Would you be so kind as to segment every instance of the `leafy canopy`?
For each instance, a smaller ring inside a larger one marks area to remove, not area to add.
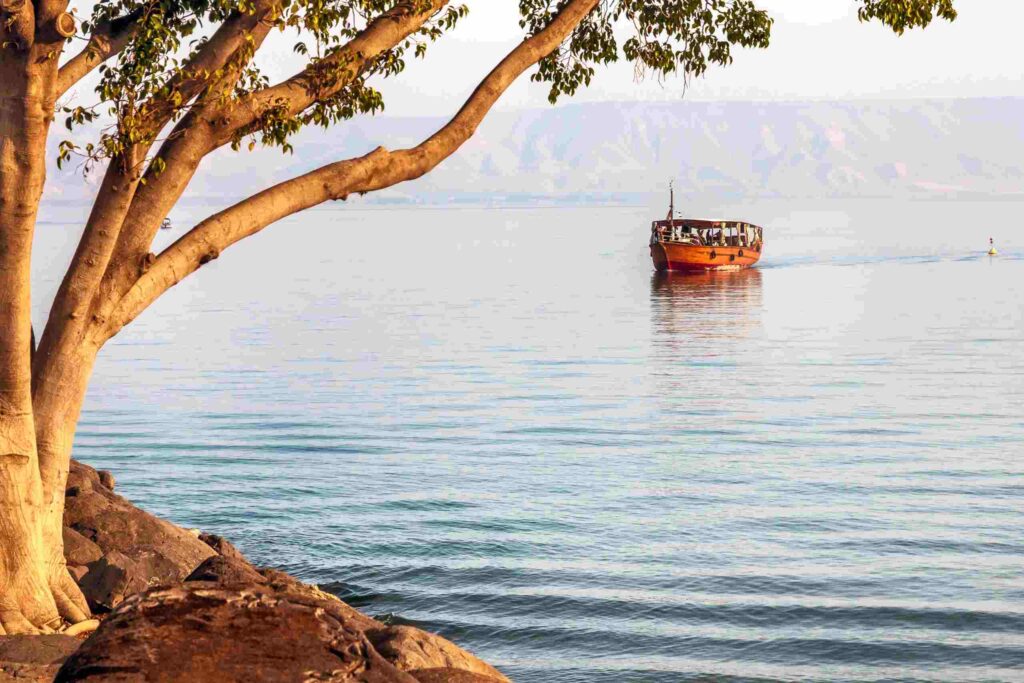
[[[269,86],[268,79],[253,58],[258,46],[250,39],[241,46],[225,66],[210,72],[190,67],[218,25],[260,12],[259,19],[296,38],[293,50],[307,59],[302,81],[314,96],[310,106],[295,114],[284,103],[272,104],[257,113],[257,122],[234,134],[231,143],[237,149],[248,135],[250,149],[257,143],[290,151],[289,137],[309,124],[325,127],[361,114],[372,114],[384,110],[383,97],[368,81],[396,76],[404,70],[408,56],[424,57],[428,44],[452,29],[468,12],[466,5],[447,6],[405,40],[356,68],[350,59],[339,58],[348,43],[373,20],[401,8],[428,12],[431,0],[184,0],[100,0],[82,30],[86,33],[105,22],[133,19],[138,29],[114,62],[102,66],[96,104],[65,107],[67,128],[97,119],[104,104],[115,123],[83,151],[90,160],[122,157],[132,145],[151,144],[159,132],[146,126],[153,109],[171,107],[171,121],[186,112],[193,95],[183,95],[182,83],[202,81],[204,99],[216,98],[225,105],[240,103]],[[637,75],[700,77],[710,66],[731,64],[734,46],[767,48],[774,20],[752,0],[601,0],[556,52],[541,60],[531,79],[550,85],[549,99],[552,103],[590,84],[598,67],[625,58],[634,64]],[[858,0],[861,21],[878,20],[900,34],[907,29],[926,26],[935,18],[956,19],[953,0]],[[519,0],[520,25],[529,36],[541,31],[569,0]],[[61,146],[61,161],[77,148],[68,141]]]
[[[919,27],[923,28],[928,26],[935,17],[951,21],[956,19],[957,13],[954,7],[954,0],[863,0],[863,4],[858,13],[861,21],[878,20],[889,26],[898,34],[903,34],[905,30]]]
[[[310,107],[296,115],[287,113],[286,108],[271,106],[260,112],[258,124],[243,131],[231,143],[238,148],[242,134],[258,135],[261,143],[291,150],[287,138],[309,123],[325,127],[360,114],[380,112],[385,107],[379,90],[367,84],[370,79],[394,77],[405,69],[407,56],[424,57],[428,43],[438,39],[469,12],[464,4],[447,7],[403,41],[377,56],[371,63],[353,67],[350,60],[334,58],[372,20],[401,7],[410,12],[429,11],[431,0],[196,0],[181,2],[169,0],[101,0],[81,29],[87,34],[99,26],[131,18],[135,33],[113,61],[99,66],[98,103],[64,107],[67,128],[97,120],[105,112],[115,123],[102,132],[98,143],[83,148],[90,162],[123,157],[130,147],[154,142],[159,131],[152,128],[154,112],[170,112],[170,122],[182,117],[193,102],[184,86],[202,83],[198,90],[206,103],[215,100],[226,106],[244,103],[247,98],[269,87],[269,80],[254,58],[258,47],[250,35],[223,66],[212,71],[194,66],[219,25],[247,17],[295,37],[294,52],[305,57],[303,84],[315,96]],[[77,147],[67,142],[61,146],[61,162]],[[354,70],[356,78],[343,78]],[[344,82],[340,90],[331,86]]]
[[[603,0],[597,9],[577,29],[560,50],[540,63],[538,72],[532,76],[533,81],[550,83],[549,100],[553,103],[562,95],[573,95],[579,87],[589,85],[594,75],[596,66],[616,61],[622,56],[634,63],[638,76],[650,72],[659,79],[679,73],[686,78],[703,75],[710,65],[727,65],[732,62],[732,46],[763,48],[768,47],[773,20],[751,0]],[[951,0],[860,0],[859,17],[861,21],[879,20],[900,35],[908,28],[926,27],[936,16],[951,21],[957,17]],[[521,25],[533,33],[543,28],[565,0],[520,0]]]

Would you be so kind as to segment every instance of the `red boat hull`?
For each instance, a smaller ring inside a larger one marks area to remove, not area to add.
[[[752,266],[760,259],[761,252],[750,247],[710,246],[659,242],[650,246],[652,260],[657,271],[694,271],[717,270],[737,270]]]

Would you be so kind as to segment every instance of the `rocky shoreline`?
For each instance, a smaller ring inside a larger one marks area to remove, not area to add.
[[[409,626],[388,625],[363,614],[329,594],[274,569],[255,567],[229,542],[218,536],[186,530],[139,509],[114,492],[114,476],[73,461],[67,484],[64,536],[66,563],[102,624],[90,635],[0,636],[0,683],[91,681],[285,682],[314,681],[384,683],[496,683],[510,680],[495,668],[443,638]]]

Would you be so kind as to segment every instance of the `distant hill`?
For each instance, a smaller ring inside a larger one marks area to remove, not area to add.
[[[1024,99],[992,99],[763,103],[736,102],[610,103],[569,105],[555,108],[491,114],[471,141],[437,170],[422,179],[373,195],[373,202],[555,200],[625,198],[663,191],[668,179],[674,178],[681,195],[792,197],[1024,196]],[[297,137],[293,156],[274,150],[214,154],[188,191],[191,199],[238,197],[328,162],[367,152],[379,144],[394,149],[416,143],[444,122],[440,119],[380,117],[340,125],[331,131],[309,130]],[[67,172],[59,174],[49,197],[81,200],[91,193],[89,184]]]

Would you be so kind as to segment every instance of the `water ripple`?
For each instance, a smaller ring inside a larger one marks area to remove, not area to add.
[[[221,259],[175,289],[104,349],[76,440],[76,457],[116,472],[119,491],[184,525],[227,535],[254,559],[316,582],[371,614],[440,631],[527,683],[858,681],[1024,681],[1024,306],[1024,249],[1008,243],[1000,259],[978,258],[975,225],[1015,225],[1022,213],[1020,203],[844,204],[837,215],[791,204],[746,202],[732,207],[692,206],[710,214],[757,216],[772,232],[763,267],[749,272],[653,277],[645,247],[647,209],[400,211],[325,210],[289,220],[247,244],[251,259]],[[381,251],[381,235],[399,235],[401,248]],[[481,225],[503,237],[480,240]],[[305,236],[320,246],[311,261]]]

